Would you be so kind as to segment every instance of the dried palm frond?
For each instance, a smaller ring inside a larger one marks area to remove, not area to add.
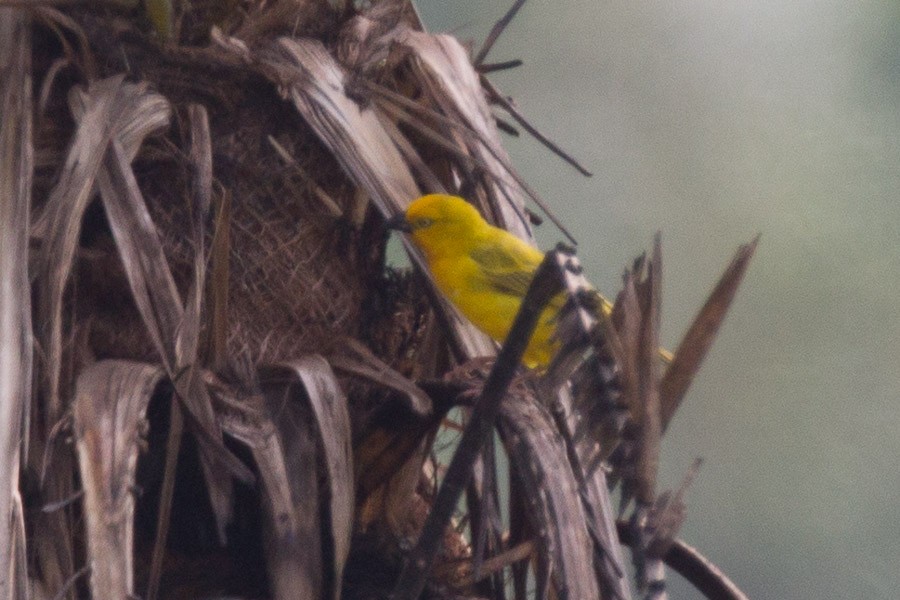
[[[340,598],[343,572],[347,558],[353,522],[354,493],[350,423],[345,399],[327,362],[319,356],[309,356],[291,363],[271,368],[261,374],[260,383],[265,400],[258,421],[229,428],[230,432],[249,446],[259,471],[266,515],[267,561],[273,592],[279,597]],[[323,469],[323,477],[318,476],[316,465]],[[326,488],[320,490],[320,479]]]
[[[560,358],[544,376],[521,381],[516,371],[528,328],[544,300],[529,299],[521,329],[499,350],[436,292],[419,253],[407,243],[414,273],[385,270],[386,235],[381,225],[423,192],[444,191],[469,196],[493,222],[531,240],[529,198],[566,231],[513,167],[503,147],[492,102],[508,112],[527,131],[538,133],[485,77],[484,56],[523,2],[516,2],[474,60],[454,36],[428,33],[406,0],[382,0],[363,7],[334,1],[152,2],[150,20],[118,3],[0,7],[0,99],[5,117],[0,129],[2,280],[12,282],[0,300],[2,381],[0,453],[0,572],[0,595],[193,597],[230,592],[242,597],[369,598],[425,590],[433,597],[505,597],[508,577],[520,599],[533,579],[536,598],[631,598],[605,469],[639,508],[627,531],[643,573],[682,547],[674,537],[683,514],[681,494],[656,493],[659,440],[707,351],[753,250],[745,246],[664,372],[657,356],[660,254],[630,272],[610,321],[597,320],[572,253],[552,253],[535,289],[545,299],[562,289],[571,298],[560,320]],[[463,438],[446,472],[436,454],[449,410],[461,408]],[[509,523],[502,520],[502,465],[510,470]],[[32,373],[31,301],[35,307],[36,362]],[[545,136],[537,135],[553,152],[578,165]],[[37,103],[31,96],[31,80],[43,81]]]
[[[104,596],[127,597],[135,594],[134,581],[133,531],[137,458],[146,423],[144,416],[151,397],[164,372],[155,366],[132,362],[108,360],[99,362],[84,370],[78,377],[73,408],[75,437],[84,499],[88,560],[92,593],[96,597]]]
[[[30,222],[33,157],[31,99],[30,27],[26,15],[0,7],[0,99],[0,111],[4,116],[0,125],[0,279],[3,283],[0,293],[0,574],[0,598],[24,598],[27,594],[26,543],[21,496],[18,483],[21,463],[27,452],[28,427],[32,377],[32,330],[28,264],[28,230],[20,225]]]

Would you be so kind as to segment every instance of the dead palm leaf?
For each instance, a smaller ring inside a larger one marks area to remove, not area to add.
[[[631,273],[609,324],[591,318],[573,256],[560,252],[549,286],[572,297],[560,324],[561,358],[537,385],[514,381],[518,339],[511,335],[488,377],[459,375],[498,350],[431,287],[420,256],[407,245],[418,274],[384,276],[384,222],[422,192],[442,190],[468,195],[496,223],[530,239],[526,197],[544,206],[513,168],[490,108],[499,96],[457,39],[426,32],[406,0],[382,0],[364,8],[321,0],[285,1],[256,6],[201,0],[171,7],[171,42],[163,46],[117,5],[80,5],[34,9],[61,43],[33,45],[21,9],[0,8],[0,56],[17,59],[15,74],[0,81],[4,111],[23,117],[2,123],[3,217],[23,226],[0,234],[4,280],[19,282],[2,300],[3,364],[17,375],[4,379],[0,474],[13,494],[0,496],[0,514],[13,517],[0,536],[13,552],[0,551],[0,569],[16,564],[17,588],[70,596],[89,591],[79,578],[90,571],[92,594],[129,595],[146,583],[148,597],[221,593],[228,581],[256,582],[234,593],[256,596],[354,598],[389,594],[408,559],[416,580],[399,588],[414,597],[431,580],[434,595],[504,597],[507,574],[521,599],[531,576],[537,598],[630,598],[603,462],[612,454],[613,480],[637,496],[648,527],[632,529],[639,559],[661,560],[680,545],[673,539],[684,508],[679,495],[656,492],[659,440],[715,335],[753,249],[745,249],[696,321],[665,375],[657,359],[659,253]],[[29,291],[37,299],[38,389],[27,425],[34,449],[24,481],[46,455],[49,475],[33,494],[46,511],[21,510],[18,492],[21,415],[30,399]],[[431,457],[447,410],[463,406],[463,442],[446,475]],[[172,546],[185,516],[212,524],[209,545],[188,558]],[[509,527],[501,521],[496,459],[490,440],[498,429],[512,472]],[[42,167],[31,167],[29,76],[45,76],[40,105],[44,125],[35,135]],[[171,383],[174,401],[148,404],[159,381]],[[28,195],[33,188],[39,213],[27,248]],[[478,66],[521,2],[517,2],[477,58]],[[468,491],[465,515],[451,522],[461,491]],[[65,444],[69,413],[75,426],[76,450]],[[526,130],[535,131],[513,105],[501,103]],[[25,531],[36,566],[23,566]],[[260,556],[233,556],[236,547],[257,548]],[[144,419],[151,422],[144,455],[140,453]],[[153,489],[144,498],[131,492],[146,482]],[[191,575],[187,585],[177,579],[178,565]],[[430,580],[427,565],[440,562]]]

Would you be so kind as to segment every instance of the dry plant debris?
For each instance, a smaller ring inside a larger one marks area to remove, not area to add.
[[[464,194],[497,224],[531,240],[530,198],[568,235],[513,167],[501,141],[498,109],[585,175],[588,171],[535,128],[486,76],[517,61],[484,62],[524,2],[517,0],[475,57],[453,36],[426,32],[410,2],[318,0],[77,3],[0,1],[0,278],[0,598],[191,598],[225,594],[243,598],[633,598],[622,548],[631,547],[642,598],[664,598],[664,562],[688,576],[709,598],[742,598],[729,579],[675,536],[685,513],[683,494],[656,490],[660,441],[724,319],[757,242],[743,246],[667,365],[658,358],[661,246],[629,270],[609,323],[593,319],[577,259],[565,247],[549,254],[517,327],[500,351],[436,293],[414,248],[405,246],[416,268],[409,274],[385,269],[385,221],[425,191]],[[547,374],[523,376],[517,361],[542,302],[560,288],[570,300],[558,326],[562,350]],[[446,470],[435,452],[449,410],[461,412],[462,440]],[[616,484],[624,491],[619,521],[608,492]],[[509,468],[508,489],[501,493],[500,452]]]

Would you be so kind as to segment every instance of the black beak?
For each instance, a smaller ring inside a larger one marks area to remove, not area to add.
[[[391,230],[396,230],[408,233],[411,232],[411,228],[407,222],[405,214],[401,213],[385,221],[385,228]]]

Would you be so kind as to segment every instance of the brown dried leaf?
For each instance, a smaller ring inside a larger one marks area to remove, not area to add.
[[[537,577],[539,590],[543,589],[544,568],[551,569],[553,587],[559,599],[597,598],[599,594],[594,566],[594,549],[590,537],[576,479],[569,464],[564,442],[558,433],[552,418],[532,395],[525,395],[503,403],[497,429],[508,452],[512,476],[517,479],[523,505],[537,538],[539,550]]]
[[[707,354],[725,317],[757,246],[759,239],[759,235],[750,242],[740,247],[685,335],[676,352],[673,360],[663,377],[660,387],[661,415],[663,431],[667,427]]]
[[[19,471],[24,442],[27,438],[27,418],[31,395],[33,350],[30,289],[28,267],[28,237],[33,169],[32,123],[31,38],[29,19],[25,11],[0,7],[0,99],[0,199],[0,280],[3,284],[0,288],[0,575],[0,596],[3,600],[28,597],[28,588],[23,517],[19,489]]]
[[[135,159],[145,139],[149,136],[168,126],[171,119],[171,108],[167,100],[161,95],[150,92],[145,83],[132,84],[126,82],[122,87],[123,100],[134,103],[132,107],[125,108],[120,121],[114,124],[115,136],[120,143],[130,163]],[[73,87],[69,95],[69,106],[77,123],[82,120],[92,101],[90,93],[79,87]],[[140,118],[133,117],[140,114]]]
[[[263,64],[270,69],[270,77],[284,89],[284,93],[313,128],[353,181],[367,193],[384,215],[389,216],[419,195],[419,190],[402,156],[383,129],[375,113],[370,110],[361,108],[358,103],[345,94],[345,77],[341,67],[319,41],[281,38],[263,58]]]
[[[415,414],[422,417],[430,415],[433,409],[430,397],[418,386],[409,379],[403,376],[373,354],[367,347],[357,340],[346,338],[342,354],[333,355],[329,360],[335,369],[359,376],[400,393],[408,400],[406,407]]]
[[[355,497],[353,488],[352,435],[346,398],[339,386],[336,378],[327,362],[321,356],[311,355],[285,365],[303,382],[309,403],[315,416],[322,446],[325,454],[324,458],[329,489],[325,490],[328,494],[331,529],[331,540],[334,558],[332,569],[334,585],[334,599],[340,598],[343,569],[348,555],[353,522]]]
[[[651,505],[655,500],[662,429],[660,412],[659,363],[658,357],[661,296],[661,286],[662,264],[660,235],[655,236],[653,252],[647,270],[647,281],[639,289],[644,297],[641,303],[646,308],[643,314],[637,359],[638,371],[638,412],[636,448],[637,452],[637,479],[636,496],[638,501],[645,505]]]
[[[249,440],[260,471],[270,512],[273,541],[269,548],[269,567],[277,597],[340,597],[343,570],[348,555],[353,522],[355,496],[354,491],[350,421],[346,400],[328,363],[319,356],[313,355],[267,369],[261,373],[261,383],[265,389],[273,428],[263,444]],[[325,475],[320,480],[310,464],[317,460]],[[328,518],[319,521],[321,499],[325,501]],[[333,556],[333,565],[322,565],[323,556]],[[325,489],[318,491],[317,480],[325,483]]]
[[[126,160],[122,146],[117,140],[112,140],[106,149],[102,168],[98,174],[97,179],[110,227],[128,279],[133,299],[164,366],[189,414],[193,420],[203,456],[203,466],[211,501],[216,515],[220,538],[224,540],[224,529],[230,517],[231,474],[248,482],[253,476],[243,463],[224,447],[221,430],[214,414],[208,390],[200,381],[198,373],[189,367],[196,362],[196,334],[199,330],[199,315],[194,311],[194,324],[185,322],[186,316],[157,232],[133,173]],[[134,95],[144,93],[143,87],[137,87],[124,100],[133,111],[123,110],[123,120],[157,120],[151,115],[140,111],[160,110],[162,105],[138,102]],[[193,343],[178,343],[182,329],[195,332]],[[230,473],[214,468],[215,463],[223,464]]]
[[[623,390],[623,397],[625,404],[629,407],[633,421],[638,419],[638,384],[639,378],[637,360],[640,335],[641,311],[635,281],[640,274],[629,270],[625,275],[623,287],[616,299],[612,315],[612,321],[622,345],[622,351],[620,359],[621,378]]]
[[[602,598],[631,599],[631,594],[624,555],[616,530],[615,511],[609,492],[610,488],[604,469],[597,468],[588,474],[589,478],[584,483],[584,489],[582,497],[588,519],[588,524],[595,547],[595,567],[602,592]]]
[[[139,445],[146,427],[144,417],[148,403],[164,373],[160,367],[127,361],[105,360],[88,367],[78,376],[73,411],[76,447],[83,490],[83,513],[86,519],[88,562],[91,566],[91,586],[94,597],[128,598],[134,593],[133,570],[133,531],[135,474]]]
[[[319,481],[315,465],[319,459],[308,411],[300,404],[289,386],[281,382],[274,386],[263,380],[266,411],[250,425],[245,425],[239,429],[229,428],[229,433],[247,444],[250,448],[259,473],[259,482],[267,521],[264,529],[266,561],[274,598],[323,598],[323,562]]]
[[[123,80],[122,75],[93,83],[87,91],[86,107],[69,150],[58,182],[51,193],[41,219],[46,222],[46,235],[41,250],[38,280],[40,292],[39,321],[42,325],[39,335],[45,354],[46,418],[51,427],[60,418],[62,409],[59,397],[60,374],[62,355],[62,318],[61,313],[63,294],[71,269],[79,237],[82,217],[87,206],[107,147],[115,132],[116,114],[116,103]]]
[[[198,361],[203,300],[206,278],[205,223],[211,203],[212,159],[209,123],[205,107],[192,103],[188,108],[191,131],[190,157],[193,175],[193,202],[191,216],[193,220],[194,278],[189,290],[182,326],[177,329],[175,345],[176,365],[186,365],[182,380],[183,389],[197,389],[204,386],[199,382]],[[147,591],[148,600],[154,600],[159,586],[169,522],[177,463],[185,419],[180,407],[173,402],[170,408],[170,423],[167,444],[165,469],[157,516],[157,527]],[[209,463],[203,465],[206,480],[214,482],[208,489],[219,527],[220,540],[225,541],[224,525],[229,515],[232,489],[230,480],[209,472]]]
[[[201,313],[206,282],[206,221],[211,208],[212,186],[212,156],[210,132],[207,112],[203,106],[191,103],[188,107],[188,116],[190,124],[190,156],[193,178],[193,189],[191,209],[193,245],[194,249],[193,281],[189,289],[182,322],[176,331],[175,346],[176,363],[179,367],[194,368],[199,358],[198,354],[202,321]]]
[[[380,114],[379,119],[386,132],[401,153],[415,175],[422,183],[422,187],[432,193],[443,193],[447,191],[441,182],[432,170],[426,163],[411,142],[390,117],[391,115]],[[390,95],[396,94],[367,81],[367,88],[371,90],[376,89]],[[391,103],[383,101],[378,103],[382,112],[390,110]],[[398,109],[394,113],[398,119],[404,120],[405,113]],[[405,96],[397,94],[395,95],[406,100]],[[407,119],[412,125],[413,119]]]
[[[148,600],[155,600],[158,594],[162,573],[166,542],[168,538],[172,504],[178,461],[184,428],[184,416],[180,406],[173,397],[170,402],[169,421],[169,429],[166,442],[164,470],[157,513],[156,532],[152,554],[145,596]]]
[[[129,283],[134,301],[162,362],[194,424],[203,457],[203,468],[210,500],[216,516],[220,539],[224,541],[226,524],[230,520],[231,486],[230,474],[214,467],[217,463],[224,465],[230,473],[246,481],[252,480],[252,473],[224,447],[221,430],[213,412],[209,394],[195,370],[190,368],[196,361],[199,314],[197,310],[185,313],[156,230],[121,143],[114,137],[95,150],[104,155],[101,169],[95,175],[110,225]],[[151,123],[161,123],[167,120],[169,108],[167,103],[141,85],[124,85],[106,94],[115,93],[116,127],[136,131],[148,131]],[[195,310],[200,297],[194,295]],[[195,281],[195,291],[202,288]],[[188,340],[185,333],[194,339]]]
[[[184,318],[184,310],[159,237],[140,190],[120,144],[114,141],[105,152],[104,167],[98,175],[98,183],[112,233],[128,279],[134,301],[162,362],[173,377],[179,367],[176,355],[176,338]]]
[[[647,553],[648,521],[645,516],[655,501],[660,448],[662,432],[659,395],[659,336],[662,262],[660,237],[657,233],[649,263],[642,255],[625,275],[625,285],[614,306],[612,320],[622,344],[620,363],[623,368],[623,392],[632,417],[624,432],[625,438],[611,458],[616,467],[615,476],[623,479],[621,502],[623,509],[634,497],[637,501],[635,522],[641,542],[634,546],[633,561],[637,567],[638,586],[643,591],[652,583],[664,584],[664,570],[658,557]]]
[[[583,399],[588,405],[575,410],[573,394],[580,393],[574,382],[571,388],[563,386],[558,393],[558,401],[555,408],[556,425],[563,434],[564,440],[569,450],[569,462],[579,484],[580,497],[584,508],[588,530],[594,545],[595,557],[594,567],[603,592],[602,598],[631,598],[624,558],[616,530],[615,513],[609,493],[609,486],[605,470],[598,467],[598,463],[618,440],[622,426],[610,423],[615,417],[611,413],[601,419],[606,425],[598,428],[596,424],[587,424],[593,428],[592,435],[578,435],[578,431],[585,426],[583,421],[590,421],[593,415],[580,414],[586,409],[590,411],[589,400],[593,397],[589,392]],[[591,369],[587,376],[595,376]],[[585,366],[590,367],[590,361]]]

